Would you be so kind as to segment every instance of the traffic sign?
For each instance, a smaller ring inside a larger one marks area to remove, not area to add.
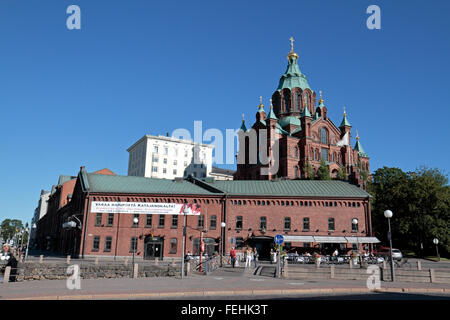
[[[284,241],[284,239],[283,235],[279,234],[278,234],[274,237],[274,241],[277,245],[281,245]]]

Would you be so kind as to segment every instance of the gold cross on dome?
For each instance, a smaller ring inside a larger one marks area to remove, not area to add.
[[[244,113],[242,113],[242,119],[244,122]]]
[[[319,89],[320,99],[322,99],[322,91],[320,90]]]
[[[262,104],[262,96],[260,96],[260,104]]]
[[[291,43],[291,51],[295,50],[293,49],[294,45],[294,41],[295,41],[293,37],[289,37],[291,38],[289,39]]]
[[[344,116],[346,116],[346,107],[345,106],[343,107],[344,111]]]

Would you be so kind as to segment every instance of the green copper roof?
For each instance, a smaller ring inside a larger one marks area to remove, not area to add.
[[[344,113],[344,117],[341,123],[340,127],[348,126],[351,127],[351,125],[347,119],[345,114]]]
[[[280,126],[284,128],[286,126],[290,124],[293,125],[299,126],[301,125],[300,120],[298,117],[292,116],[287,116],[289,117],[284,117],[279,119],[278,122],[280,125]]]
[[[297,180],[263,181],[261,180],[245,180],[221,181],[217,180],[208,184],[231,195],[247,195],[270,196],[293,196],[316,197],[343,197],[366,198],[370,196],[368,193],[354,185],[343,181]]]
[[[368,157],[368,156],[367,152],[366,154],[360,142],[359,141],[358,139],[357,141],[354,149],[358,151],[359,156],[364,157]]]
[[[311,114],[308,108],[306,107],[305,107],[301,114],[301,117],[311,117]]]
[[[307,88],[310,88],[307,80],[305,75],[302,74],[297,63],[297,59],[294,57],[290,57],[287,68],[284,74],[281,76],[277,90],[281,90],[287,88],[291,90],[294,88],[300,88],[303,90]]]
[[[242,124],[240,128],[240,130],[244,131],[242,132],[247,132],[247,128],[246,128],[244,120],[243,119]]]
[[[276,132],[284,135],[289,135],[289,132],[288,132],[283,129],[282,128],[278,122],[277,121],[276,128]]]
[[[185,180],[176,181],[167,179],[160,179],[129,176],[109,175],[91,174],[87,174],[87,178],[90,186],[90,192],[100,192],[144,194],[213,194],[211,192]]]
[[[271,108],[269,114],[267,118],[270,119],[277,119],[277,118],[274,112],[273,113],[273,108]]]

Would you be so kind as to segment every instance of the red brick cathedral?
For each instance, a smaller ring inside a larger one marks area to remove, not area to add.
[[[277,88],[272,96],[269,114],[267,115],[261,100],[256,116],[256,121],[248,131],[243,118],[239,134],[243,136],[240,146],[237,169],[235,176],[235,180],[270,180],[278,178],[295,179],[314,178],[321,164],[322,158],[328,166],[331,178],[338,178],[342,180],[348,180],[364,188],[369,174],[369,158],[362,147],[357,133],[355,147],[351,146],[352,127],[349,122],[344,108],[343,119],[338,128],[328,116],[321,91],[317,106],[316,102],[317,94],[310,87],[306,77],[300,70],[298,64],[298,55],[294,52],[293,43],[295,39],[291,38],[291,50],[287,56],[288,62],[287,69],[281,77]],[[257,137],[256,156],[250,154],[249,141],[253,137]],[[264,150],[260,145],[260,134],[263,130],[266,134],[267,144]],[[267,152],[268,162],[260,159],[260,152]],[[278,141],[278,157],[274,153],[274,141]]]

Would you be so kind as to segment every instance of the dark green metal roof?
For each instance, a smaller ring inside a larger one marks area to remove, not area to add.
[[[245,180],[220,181],[219,180],[208,184],[231,195],[248,195],[271,196],[293,196],[316,197],[338,197],[361,198],[366,198],[370,196],[367,192],[354,185],[347,182],[333,180],[329,181],[311,180],[285,180],[275,181]]]
[[[359,140],[357,140],[356,144],[354,149],[358,151],[359,156],[364,157],[368,157],[368,156],[367,152],[366,154]]]
[[[286,88],[291,90],[294,88],[300,88],[303,90],[307,88],[310,88],[307,80],[305,75],[301,73],[301,72],[298,66],[297,59],[293,57],[289,59],[287,68],[284,74],[281,76],[277,90],[282,90]]]
[[[344,117],[340,125],[340,127],[342,127],[346,126],[351,127],[351,125],[347,119],[346,115],[344,113]]]
[[[93,174],[87,174],[90,192],[126,193],[135,194],[214,194],[198,186],[185,180],[175,181],[176,180],[150,178],[130,176],[109,175]]]

